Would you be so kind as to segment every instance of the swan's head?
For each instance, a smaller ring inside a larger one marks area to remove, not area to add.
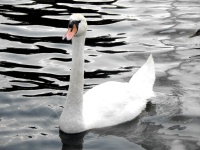
[[[70,18],[68,26],[68,30],[66,34],[64,35],[63,39],[67,38],[67,40],[71,40],[74,37],[76,37],[80,36],[85,35],[85,34],[87,30],[87,24],[86,20],[84,16],[80,14],[74,14],[70,16]]]
[[[198,36],[200,36],[200,29],[198,30],[197,31],[194,35],[190,36],[190,38]]]

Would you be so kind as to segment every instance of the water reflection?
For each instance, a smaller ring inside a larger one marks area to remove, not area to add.
[[[62,146],[62,150],[82,150],[83,146],[83,144],[84,140],[83,140],[85,136],[88,132],[84,132],[75,134],[67,134],[63,132],[60,129],[59,131],[59,135],[63,144]]]

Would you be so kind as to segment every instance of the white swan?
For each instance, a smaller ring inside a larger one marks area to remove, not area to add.
[[[68,33],[63,37],[68,39],[68,40],[72,39],[73,50],[72,55],[72,68],[70,76],[70,80],[69,89],[66,102],[65,103],[63,111],[60,118],[59,125],[61,130],[66,133],[77,133],[85,131],[91,129],[95,128],[99,128],[116,125],[125,122],[129,121],[133,119],[140,114],[142,110],[146,107],[147,99],[154,96],[153,86],[155,79],[155,73],[154,62],[152,56],[149,56],[147,61],[132,77],[128,83],[124,83],[111,81],[98,85],[93,88],[89,90],[83,95],[84,73],[84,50],[85,36],[87,29],[87,24],[86,20],[83,15],[79,14],[74,14],[70,16],[70,21],[68,27]]]

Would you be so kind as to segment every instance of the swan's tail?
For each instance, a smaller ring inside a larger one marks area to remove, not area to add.
[[[154,61],[152,57],[152,55],[150,55],[148,59],[144,65],[133,75],[129,82],[134,89],[135,90],[142,93],[141,94],[145,95],[144,96],[148,98],[149,97],[154,96],[153,87],[155,80],[155,70]]]

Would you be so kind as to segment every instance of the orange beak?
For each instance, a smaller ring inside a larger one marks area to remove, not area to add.
[[[74,24],[72,28],[68,28],[68,29],[67,33],[63,36],[63,41],[66,37],[68,39],[66,40],[71,40],[77,32],[77,28],[75,24]]]

